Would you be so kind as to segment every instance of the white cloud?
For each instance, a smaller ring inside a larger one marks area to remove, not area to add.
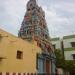
[[[62,36],[68,34],[73,34],[74,33],[75,35],[75,29],[74,31],[75,26],[74,23],[75,25],[74,19],[75,21],[75,1],[73,0],[69,1],[71,0],[58,0],[54,1],[56,0],[51,0],[50,5],[49,6],[45,5],[43,5],[43,9],[45,10],[46,14],[46,18],[48,25],[49,31],[50,29],[50,34],[53,36]]]
[[[46,19],[47,23],[50,33],[51,36],[62,36],[68,34],[75,33],[75,27],[74,23],[75,25],[74,19],[75,21],[75,1],[73,0],[43,0],[45,1],[41,0],[38,0],[39,7],[40,6],[42,6],[44,11],[45,11]],[[0,0],[1,4],[0,2],[0,28],[2,28],[12,33],[17,35],[19,29],[21,25],[21,23],[23,19],[26,9],[26,4],[28,0]]]
[[[2,28],[14,34],[17,34],[19,28],[23,19],[24,13],[25,15],[25,9],[27,8],[25,8],[27,1],[28,0],[21,0],[23,1],[19,0],[1,0],[0,3],[1,1],[0,8],[0,28]]]

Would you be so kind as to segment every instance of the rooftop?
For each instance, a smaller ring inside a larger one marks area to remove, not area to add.
[[[75,35],[67,35],[69,36],[64,36],[63,39],[66,39],[75,38]]]
[[[51,38],[51,41],[57,41],[61,38],[57,37],[55,38]]]

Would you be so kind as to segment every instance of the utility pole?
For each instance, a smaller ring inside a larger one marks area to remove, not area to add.
[[[61,49],[63,57],[64,61],[65,60],[64,53],[64,46],[63,37],[61,40]]]

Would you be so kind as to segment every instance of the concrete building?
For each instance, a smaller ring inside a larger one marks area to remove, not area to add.
[[[68,60],[74,60],[75,58],[75,35],[67,35],[69,36],[64,36],[63,38],[64,46],[65,50],[64,48],[65,51],[64,53],[65,55],[65,59]]]
[[[37,72],[37,68],[36,70],[37,64],[36,65],[37,61],[38,60],[36,60],[38,52],[40,54],[41,54],[41,50],[37,45],[35,42],[31,42],[31,43],[27,41],[23,41],[23,40],[17,37],[16,37],[13,35],[0,29],[0,72],[11,72],[9,73],[14,72],[16,73],[17,72],[23,73],[24,72],[34,73]]]
[[[4,74],[2,75],[14,74],[12,75],[17,74],[24,74],[29,73],[26,75],[33,73],[33,74],[34,75],[34,73],[39,73],[47,75],[48,73],[51,74],[55,74],[55,67],[56,69],[55,64],[55,58],[54,60],[52,55],[51,57],[48,53],[48,57],[47,54],[43,53],[41,49],[38,45],[38,44],[35,40],[33,41],[22,40],[22,39],[15,36],[1,29],[0,30],[0,75]],[[49,59],[50,63],[48,65],[47,63]]]
[[[54,49],[51,43],[48,30],[45,18],[45,14],[41,7],[40,8],[36,2],[36,0],[29,0],[27,4],[27,10],[24,17],[21,27],[18,34],[18,37],[16,37],[11,34],[4,31],[0,29],[0,72],[7,72],[6,74],[9,75],[8,73],[9,71],[9,73],[13,72],[17,73],[18,71],[18,75],[20,75],[20,73],[28,72],[31,73],[38,73],[48,75],[54,74],[56,73],[55,58]]]
[[[56,51],[57,50],[61,50],[64,56],[65,60],[75,60],[75,35],[67,35],[69,36],[64,36],[63,39],[57,38],[52,38],[51,40],[53,45]],[[59,75],[64,75],[63,72],[64,74],[63,69],[60,68],[58,69]],[[75,75],[75,73],[73,72],[65,72],[65,75],[71,75],[69,74],[74,75]],[[63,62],[62,61],[62,63],[63,63]]]
[[[52,46],[53,44],[54,49],[61,49],[60,38],[58,37],[56,38],[51,38]]]
[[[69,36],[64,36],[62,42],[63,40],[64,49],[64,53],[66,61],[67,60],[74,60],[75,58],[75,35],[67,35]],[[54,39],[51,39],[53,45],[55,49],[61,50],[61,39],[59,38],[60,39],[56,38],[52,38]]]

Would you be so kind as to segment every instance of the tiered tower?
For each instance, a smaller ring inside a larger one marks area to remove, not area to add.
[[[47,75],[52,73],[53,74],[55,74],[55,67],[54,69],[55,63],[55,56],[53,47],[50,41],[49,33],[48,30],[45,18],[45,13],[42,9],[42,8],[38,6],[36,0],[29,0],[28,4],[27,2],[27,7],[25,15],[23,21],[21,25],[21,28],[20,28],[18,36],[24,40],[27,40],[33,42],[31,41],[36,41],[38,47],[39,46],[41,49],[42,53],[41,54],[37,54],[38,57],[40,57],[39,60],[41,57],[42,65],[46,68],[42,68],[42,70],[40,70],[40,65],[38,71],[38,72],[43,71],[41,72],[45,72],[49,73],[45,75]],[[52,72],[50,73],[50,67],[51,69]],[[41,62],[39,61],[38,61],[39,63]],[[45,60],[42,60],[43,59]],[[46,65],[43,65],[44,64]]]
[[[46,22],[45,17],[45,13],[42,9],[42,8],[37,5],[36,0],[29,0],[29,2],[27,4],[26,14],[25,14],[20,30],[18,36],[23,39],[31,41],[32,40],[38,41],[37,42],[38,46],[40,46],[43,51],[48,52],[52,50],[53,50],[52,46],[51,46],[49,34]]]

